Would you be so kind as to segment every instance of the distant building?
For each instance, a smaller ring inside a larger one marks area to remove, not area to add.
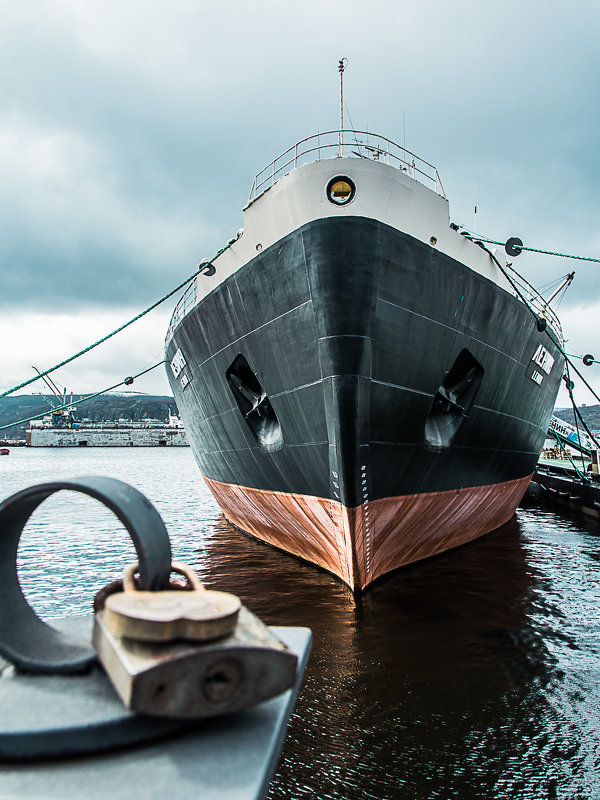
[[[67,447],[78,446],[115,447],[140,446],[150,447],[173,446],[188,446],[184,427],[178,416],[169,413],[167,420],[145,419],[138,421],[120,419],[116,422],[97,422],[86,419],[76,422],[70,414],[68,419],[54,412],[40,420],[32,420],[26,434],[26,444],[33,447]]]

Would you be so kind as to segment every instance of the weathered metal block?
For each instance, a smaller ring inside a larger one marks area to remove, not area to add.
[[[222,640],[201,643],[182,641],[164,643],[136,641],[115,633],[107,623],[104,611],[96,612],[93,643],[99,658],[126,707],[134,711],[151,715],[184,719],[197,719],[242,710],[271,698],[292,687],[296,680],[297,656],[254,615],[242,605],[234,632]]]

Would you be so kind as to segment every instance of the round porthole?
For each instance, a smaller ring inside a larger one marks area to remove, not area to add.
[[[351,202],[355,196],[356,190],[354,182],[346,176],[336,176],[330,180],[327,185],[326,194],[329,201],[336,205],[342,206]]]

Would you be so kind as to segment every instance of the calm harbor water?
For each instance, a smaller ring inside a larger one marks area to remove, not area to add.
[[[192,564],[208,584],[238,593],[246,604],[269,624],[308,625],[314,632],[313,654],[268,800],[307,798],[444,800],[514,798],[588,800],[600,797],[600,526],[596,520],[538,509],[520,509],[510,524],[472,544],[396,573],[379,582],[357,601],[338,580],[241,534],[226,523],[200,478],[189,449],[15,449],[0,461],[0,500],[31,483],[98,473],[120,478],[139,488],[158,508],[170,533],[175,558]],[[31,603],[43,617],[88,612],[93,590],[118,575],[124,563],[135,559],[133,546],[115,518],[93,501],[63,492],[42,504],[25,530],[19,553],[19,577]]]

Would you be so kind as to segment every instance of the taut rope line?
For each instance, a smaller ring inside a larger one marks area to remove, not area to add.
[[[156,364],[132,376],[127,377],[118,383],[103,390],[83,397],[78,400],[60,405],[52,409],[52,411],[58,411],[66,409],[107,393],[123,385],[131,385],[134,379],[139,377],[151,371],[166,362],[163,360]],[[48,414],[48,410],[39,414],[0,426],[0,430],[4,430],[11,427],[44,417]]]
[[[210,260],[202,263],[195,272],[176,287],[143,311],[119,327],[87,347],[59,363],[33,377],[10,389],[0,393],[0,399],[19,390],[44,377],[88,352],[126,328],[147,314],[176,293],[189,283],[200,274],[231,246],[234,240],[224,247]]]

